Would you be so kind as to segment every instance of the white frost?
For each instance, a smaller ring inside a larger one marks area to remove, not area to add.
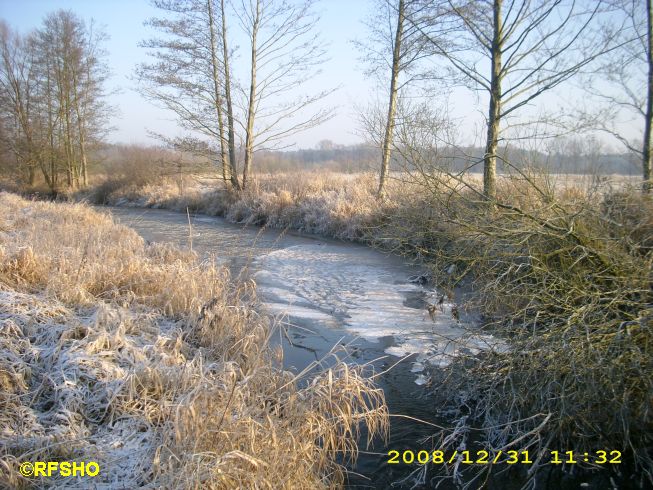
[[[426,311],[405,305],[408,294],[416,295],[424,291],[421,286],[408,282],[408,270],[396,259],[363,247],[358,248],[327,244],[307,244],[276,250],[259,257],[255,262],[257,288],[260,296],[272,312],[298,318],[322,322],[327,326],[340,325],[352,333],[370,341],[377,341],[382,337],[392,337],[395,343],[384,352],[399,357],[418,353],[417,361],[411,370],[416,373],[423,372],[425,364],[442,367],[450,363],[452,357],[463,354],[474,355],[484,349],[500,347],[500,342],[490,336],[474,333],[474,328],[464,328],[451,317],[451,304],[445,305],[445,311],[436,316],[435,322],[431,321]],[[424,384],[428,380],[420,374],[415,383]]]

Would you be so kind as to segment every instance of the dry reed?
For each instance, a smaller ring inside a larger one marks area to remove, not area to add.
[[[340,486],[344,469],[334,461],[344,454],[355,458],[358,426],[365,423],[372,433],[386,433],[388,418],[382,393],[357,369],[339,363],[319,371],[300,388],[295,376],[280,369],[267,344],[271,327],[268,320],[255,314],[251,284],[233,285],[226,270],[198,260],[192,253],[161,245],[148,245],[132,231],[83,205],[30,202],[3,192],[0,201],[4,212],[0,224],[0,486],[15,488],[58,486],[85,488],[91,485],[126,488],[322,488]],[[94,479],[53,477],[25,478],[17,471],[21,461],[98,461],[102,472]]]

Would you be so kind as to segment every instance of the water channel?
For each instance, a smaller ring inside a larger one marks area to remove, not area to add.
[[[440,294],[414,280],[421,270],[402,259],[360,245],[277,230],[265,230],[230,223],[220,218],[193,216],[163,210],[126,208],[101,208],[111,212],[117,221],[132,228],[148,241],[169,242],[184,247],[192,246],[201,256],[211,255],[231,269],[232,275],[254,279],[263,308],[286,325],[286,335],[279,335],[279,342],[284,348],[284,369],[300,371],[313,362],[324,358],[336,344],[347,345],[350,363],[371,363],[376,372],[384,372],[375,379],[383,389],[392,418],[390,439],[387,446],[381,441],[367,451],[363,444],[357,463],[348,478],[348,488],[388,488],[393,482],[395,488],[411,488],[414,483],[412,477],[402,483],[418,466],[387,465],[389,449],[433,450],[425,439],[433,433],[433,427],[413,420],[418,419],[438,423],[432,401],[428,395],[428,366],[442,366],[460,352],[475,352],[492,344],[493,338],[475,333],[476,318],[462,311],[458,322],[452,316],[452,305],[446,301],[432,320],[426,309],[427,303],[436,303]],[[444,484],[437,488],[453,488]]]

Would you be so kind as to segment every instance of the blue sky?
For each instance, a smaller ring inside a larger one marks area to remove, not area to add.
[[[146,101],[134,90],[137,85],[130,79],[136,64],[145,60],[145,50],[138,47],[138,43],[153,33],[142,25],[145,20],[157,14],[157,10],[146,0],[0,0],[0,17],[6,20],[11,27],[21,32],[26,32],[39,26],[47,13],[61,8],[71,10],[85,20],[93,19],[104,27],[110,38],[105,46],[108,53],[108,63],[112,71],[111,88],[120,88],[120,93],[112,97],[111,103],[119,108],[121,114],[112,120],[112,125],[117,129],[109,136],[111,141],[130,143],[148,142],[147,129],[167,134],[175,134],[176,128],[172,115],[156,108]],[[323,74],[313,82],[316,86],[342,87],[327,99],[324,104],[338,107],[336,117],[319,127],[297,136],[291,141],[299,147],[313,147],[321,139],[329,139],[344,144],[359,142],[361,138],[357,134],[357,121],[352,105],[368,99],[373,88],[373,83],[366,80],[358,64],[357,54],[351,40],[364,34],[362,20],[368,13],[372,3],[367,0],[326,0],[318,7],[321,13],[320,28],[323,38],[330,43],[329,60],[323,67]]]
[[[130,79],[138,62],[146,61],[145,50],[137,46],[140,41],[153,35],[143,24],[146,19],[157,15],[158,11],[145,0],[0,0],[0,16],[13,28],[23,33],[39,26],[47,13],[61,8],[71,10],[85,20],[93,19],[104,27],[110,38],[105,47],[108,52],[108,62],[113,74],[109,87],[120,91],[109,101],[120,110],[111,123],[116,129],[109,137],[109,141],[129,143],[155,142],[147,136],[148,129],[171,136],[179,133],[173,115],[155,107],[135,91],[136,83]],[[320,140],[328,139],[345,145],[362,141],[358,133],[359,126],[356,109],[378,98],[376,81],[366,79],[359,59],[361,55],[351,40],[365,38],[367,34],[363,20],[370,15],[374,4],[372,0],[322,0],[317,7],[321,17],[319,27],[323,38],[328,44],[329,61],[323,64],[323,74],[306,86],[320,90],[336,87],[341,87],[323,102],[324,106],[336,107],[336,116],[325,124],[295,136],[285,143],[305,148],[314,147]],[[485,96],[458,88],[448,100],[450,114],[460,123],[462,140],[479,142],[483,135],[483,116],[487,105]],[[562,100],[552,94],[541,98],[539,107],[551,107]],[[568,100],[582,100],[582,94],[566,88],[560,93]],[[229,33],[233,36],[232,47],[246,41],[238,35],[238,27],[233,25]],[[525,108],[536,114],[539,108]],[[636,121],[634,127],[636,134],[640,126]],[[239,73],[238,58],[234,72]]]

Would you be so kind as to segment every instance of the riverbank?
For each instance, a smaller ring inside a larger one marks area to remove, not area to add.
[[[650,482],[653,468],[651,402],[653,391],[653,361],[649,354],[653,345],[651,278],[653,223],[653,203],[633,190],[603,182],[588,186],[555,186],[549,175],[528,174],[500,180],[499,203],[491,214],[472,186],[438,173],[404,182],[392,180],[386,199],[379,201],[374,196],[375,179],[369,175],[352,176],[309,173],[266,178],[241,194],[167,182],[140,187],[126,186],[99,195],[99,202],[146,207],[158,207],[223,216],[232,221],[304,231],[361,242],[422,259],[429,266],[434,284],[441,290],[452,290],[464,280],[475,287],[474,299],[468,306],[482,310],[486,325],[511,340],[512,351],[461,357],[441,371],[442,379],[431,386],[440,411],[454,421],[451,430],[439,431],[435,446],[453,450],[469,444],[473,430],[475,443],[492,452],[514,448],[543,456],[523,475],[527,481],[552,468],[546,459],[550,451],[566,449],[589,454],[608,449],[622,452],[623,466],[601,467],[636,489]],[[492,471],[492,466],[456,465],[450,474]],[[580,461],[573,471],[596,471],[602,468]]]
[[[246,488],[332,487],[343,482],[343,469],[335,461],[356,455],[356,433],[361,423],[372,433],[384,433],[388,426],[383,394],[357,370],[340,362],[299,386],[296,378],[280,369],[277,357],[268,347],[271,324],[254,312],[255,294],[250,284],[234,284],[227,270],[169,245],[145,243],[136,233],[84,205],[28,201],[3,192],[0,201],[4,212],[0,222],[0,279],[2,303],[0,366],[1,485],[14,488],[49,485],[89,487],[84,477],[72,480],[57,476],[26,478],[18,470],[22,462],[49,461],[95,461],[101,469],[91,484],[118,482],[123,486]]]
[[[162,179],[145,185],[134,185],[125,182],[108,180],[96,187],[75,195],[74,199],[87,201],[96,204],[150,208],[160,208],[226,218],[229,222],[274,228],[287,228],[303,232],[353,241],[369,239],[369,231],[389,210],[376,199],[373,190],[375,179],[373,174],[360,174],[352,175],[324,172],[299,172],[293,175],[285,174],[256,178],[247,190],[238,193],[225,189],[221,182],[205,178],[193,179],[187,176],[177,179]]]

